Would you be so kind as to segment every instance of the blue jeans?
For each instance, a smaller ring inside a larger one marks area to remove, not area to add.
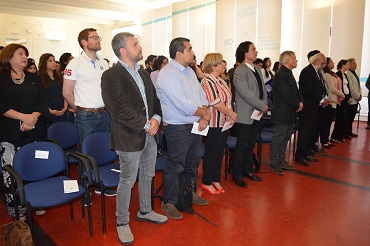
[[[164,126],[164,132],[167,142],[168,157],[166,161],[163,173],[163,203],[177,204],[179,195],[179,181],[178,176],[185,168],[189,173],[195,188],[196,177],[197,177],[199,163],[201,158],[200,151],[201,135],[191,134],[192,125],[188,124],[184,125],[170,125]]]
[[[76,113],[76,124],[78,128],[80,139],[80,143],[82,143],[85,138],[90,135],[94,133],[101,132],[109,132],[110,128],[110,122],[111,124],[110,116],[107,110],[102,111],[104,112],[99,113],[95,113],[88,111],[81,110],[77,110]]]
[[[116,204],[116,208],[117,224],[129,224],[129,208],[131,197],[131,190],[137,178],[138,171],[140,168],[139,177],[139,182],[138,187],[139,195],[140,211],[145,213],[152,211],[151,202],[151,181],[155,174],[155,168],[157,152],[157,145],[153,136],[146,133],[146,139],[144,149],[136,152],[132,152],[116,151],[119,156],[120,162],[120,170],[121,170],[119,182],[117,189]]]

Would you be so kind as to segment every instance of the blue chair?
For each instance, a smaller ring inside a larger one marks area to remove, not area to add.
[[[104,193],[107,188],[117,188],[119,181],[119,174],[120,166],[119,162],[114,162],[118,160],[118,156],[116,152],[110,148],[110,134],[101,132],[99,133],[94,133],[85,138],[82,144],[81,148],[81,152],[77,151],[75,153],[80,160],[86,159],[91,167],[87,168],[82,167],[79,172],[80,176],[86,176],[91,175],[93,182],[95,186],[100,188],[101,194],[102,216],[103,233],[106,234],[106,225]]]
[[[360,120],[361,108],[361,104],[359,103],[358,102],[358,107],[356,112],[357,116],[357,135],[358,133],[359,126]]]
[[[85,196],[89,188],[92,184],[92,180],[86,180],[84,185],[78,184],[78,192],[64,193],[64,181],[71,180],[69,176],[69,169],[66,161],[66,157],[62,148],[56,144],[51,142],[34,142],[24,146],[17,151],[14,157],[13,167],[6,165],[2,168],[9,173],[13,181],[11,189],[15,198],[16,219],[19,219],[19,214],[17,210],[18,206],[27,207],[26,220],[33,231],[33,224],[31,210],[43,209],[69,203],[71,220],[74,219],[72,202]],[[90,235],[93,236],[92,218],[90,205],[87,205]]]
[[[165,164],[168,156],[167,152],[163,151],[162,150],[162,154],[159,156],[157,156],[157,158],[155,168],[156,171],[163,171],[164,169]],[[154,180],[153,178],[152,186],[152,190],[153,198],[160,198],[162,197],[158,195],[160,191],[163,187],[163,181],[161,184],[158,189],[154,192]],[[152,199],[152,206],[154,209],[154,199]]]
[[[78,146],[79,142],[79,135],[77,127],[74,123],[68,122],[59,122],[52,124],[48,129],[47,134],[47,138],[60,146],[65,152],[66,153],[71,153],[76,151],[79,150],[77,146]],[[72,158],[71,157],[70,162],[71,163],[76,163],[77,161],[76,159]]]
[[[259,163],[255,168],[257,172],[260,170],[262,162],[262,147],[263,143],[271,143],[274,131],[273,130],[273,126],[270,127],[262,128],[259,133],[258,137],[257,138],[257,153],[258,163]]]
[[[228,136],[228,138],[225,147],[225,171],[224,169],[225,176],[225,180],[227,180],[227,174],[230,170],[230,158],[232,151],[234,151],[236,145],[237,139],[236,137],[232,136]]]

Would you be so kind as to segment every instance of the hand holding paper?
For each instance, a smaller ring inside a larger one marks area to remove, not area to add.
[[[250,118],[256,120],[258,120],[258,122],[261,118],[263,114],[259,111],[258,110],[254,110]]]
[[[208,134],[209,126],[207,126],[204,130],[200,131],[199,130],[199,124],[198,122],[194,122],[193,125],[193,129],[192,127],[191,133],[205,136]]]

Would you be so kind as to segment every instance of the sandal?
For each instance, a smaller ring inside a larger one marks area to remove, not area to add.
[[[322,144],[323,147],[326,148],[330,149],[332,147],[330,145],[326,143],[327,144]]]

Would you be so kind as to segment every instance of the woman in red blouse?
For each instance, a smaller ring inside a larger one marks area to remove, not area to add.
[[[225,191],[220,184],[220,173],[225,145],[230,132],[226,131],[222,132],[222,129],[226,122],[232,123],[233,125],[237,118],[237,114],[233,112],[231,104],[232,96],[231,92],[227,84],[220,76],[225,69],[225,65],[222,60],[223,58],[220,53],[209,53],[204,58],[202,66],[205,76],[201,81],[201,85],[206,95],[209,105],[210,112],[212,113],[212,117],[209,123],[210,125],[209,131],[205,140],[205,151],[203,165],[203,170],[202,189],[205,193],[212,194],[217,194],[224,193]]]

